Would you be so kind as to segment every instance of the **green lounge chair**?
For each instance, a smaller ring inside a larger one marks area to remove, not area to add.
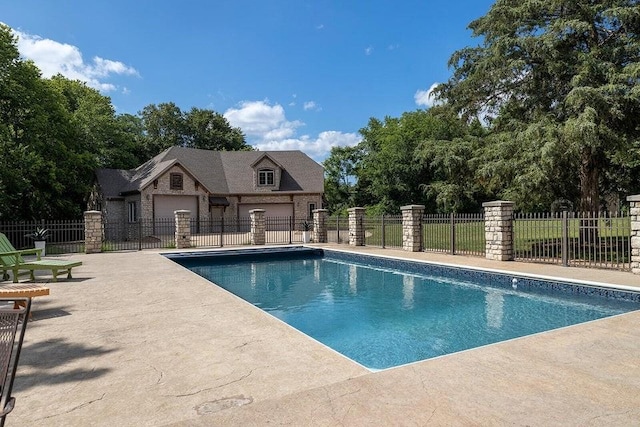
[[[34,271],[39,270],[51,270],[53,277],[53,282],[56,282],[58,276],[66,273],[68,279],[72,278],[71,271],[72,268],[83,264],[79,261],[70,261],[50,259],[41,259],[41,249],[16,250],[4,234],[0,232],[0,265],[3,280],[8,280],[8,271],[13,272],[13,282],[17,284],[19,276],[29,274],[32,281],[35,281]],[[22,255],[31,255],[36,255],[36,260],[30,261],[25,261]]]

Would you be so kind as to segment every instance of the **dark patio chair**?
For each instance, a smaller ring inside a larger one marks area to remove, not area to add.
[[[15,403],[15,399],[10,395],[12,390],[24,337],[28,318],[31,308],[31,298],[2,298],[0,301],[0,427],[4,426],[6,415],[13,410]]]

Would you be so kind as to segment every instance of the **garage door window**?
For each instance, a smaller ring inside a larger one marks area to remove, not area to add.
[[[259,170],[258,175],[258,184],[261,186],[273,186],[274,184],[274,172],[273,170],[263,169],[264,170]]]

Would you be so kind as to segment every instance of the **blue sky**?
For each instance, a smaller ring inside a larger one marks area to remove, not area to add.
[[[361,139],[357,131],[366,126],[370,117],[400,116],[403,112],[429,107],[427,93],[433,84],[444,81],[451,75],[446,62],[455,50],[481,42],[472,38],[467,24],[488,12],[492,0],[426,1],[411,0],[405,1],[371,0],[365,2],[330,0],[232,0],[212,1],[108,0],[12,0],[0,3],[0,21],[10,26],[19,37],[19,49],[23,57],[34,60],[46,77],[59,72],[70,78],[83,80],[111,98],[118,113],[136,113],[150,103],[175,102],[183,111],[195,107],[212,109],[225,115],[232,124],[243,129],[249,143],[261,149],[300,149],[321,162],[333,145],[355,145]]]

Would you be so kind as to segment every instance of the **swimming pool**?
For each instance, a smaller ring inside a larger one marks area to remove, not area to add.
[[[640,295],[636,292],[549,281],[528,277],[395,259],[374,257],[337,251],[305,248],[278,248],[274,249],[250,249],[193,253],[167,254],[168,257],[369,369],[383,369],[618,314],[640,309]]]

